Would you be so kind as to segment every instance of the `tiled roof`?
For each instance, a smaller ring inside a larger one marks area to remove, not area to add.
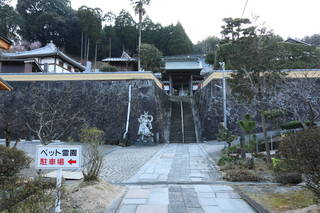
[[[123,50],[122,56],[119,58],[106,58],[101,61],[106,62],[116,62],[114,61],[121,62],[131,61],[135,61],[137,60],[129,56],[129,54],[124,51]]]
[[[7,38],[1,35],[0,34],[0,39],[5,41],[7,43],[11,45],[13,44],[13,42]]]
[[[311,46],[311,44],[305,42],[300,40],[291,38],[290,37],[284,42],[291,43],[303,44],[306,45]]]
[[[53,43],[50,43],[45,46],[40,48],[28,51],[19,52],[13,53],[3,53],[4,58],[5,57],[12,58],[33,58],[47,56],[52,56],[56,55],[59,56],[66,61],[83,71],[85,70],[85,67],[73,59],[69,57],[58,49]]]
[[[203,68],[199,58],[187,57],[186,58],[180,57],[175,58],[171,57],[169,58],[164,58],[165,64],[165,70],[202,70]]]
[[[5,90],[10,91],[14,88],[10,87],[12,86],[10,85],[5,81],[1,78],[0,79],[0,90]]]

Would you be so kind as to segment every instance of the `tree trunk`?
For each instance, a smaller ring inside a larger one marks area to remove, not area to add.
[[[90,45],[90,40],[88,37],[88,39],[87,43],[88,41],[87,46],[87,57],[86,55],[87,58],[86,59],[87,63],[89,59]]]
[[[265,146],[267,155],[267,163],[271,163],[271,159],[270,148],[269,141],[267,139],[267,129],[265,117],[262,111],[261,115],[262,123],[263,134],[263,138],[265,142]]]
[[[81,59],[80,61],[82,64],[83,60],[83,31],[81,34]]]
[[[246,153],[244,149],[245,139],[245,137],[242,131],[240,134],[240,145],[241,157],[242,159],[246,159]]]
[[[141,36],[142,26],[142,15],[140,12],[139,17],[139,36],[138,51],[138,71],[142,70],[141,69],[141,40],[142,40],[141,38],[142,34]]]
[[[83,61],[85,61],[85,66],[86,64],[86,60],[87,56],[86,58],[87,48],[87,37],[88,36],[84,35],[84,42],[83,46],[84,44],[83,50],[84,48],[83,57]]]
[[[10,147],[10,143],[11,139],[10,132],[7,127],[6,129],[5,127],[4,131],[5,139],[5,143],[6,147]]]
[[[246,158],[246,153],[244,147],[244,145],[245,141],[244,143],[245,138],[243,133],[241,133],[240,138],[240,146],[241,154],[241,158],[244,159]]]
[[[95,53],[94,66],[94,73],[96,71],[96,67],[97,57],[97,42],[95,45]]]
[[[109,41],[109,57],[110,59],[112,54],[111,53],[112,48],[111,50],[112,46],[112,40],[110,36]]]

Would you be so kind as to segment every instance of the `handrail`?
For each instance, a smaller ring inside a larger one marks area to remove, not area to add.
[[[182,136],[182,142],[185,143],[184,136],[184,119],[183,114],[184,116],[183,107],[183,103],[180,99],[181,114],[181,122]]]

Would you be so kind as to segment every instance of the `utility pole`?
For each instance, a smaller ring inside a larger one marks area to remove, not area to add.
[[[222,73],[223,87],[223,106],[224,118],[223,122],[224,128],[228,129],[227,128],[227,102],[226,97],[227,99],[226,94],[226,87],[225,70],[225,62],[219,62],[220,65],[222,69]]]

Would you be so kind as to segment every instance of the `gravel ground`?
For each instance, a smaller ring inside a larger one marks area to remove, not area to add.
[[[132,176],[156,153],[164,146],[162,145],[156,145],[158,146],[139,147],[133,146],[121,148],[117,149],[106,155],[105,160],[105,164],[101,175],[104,180],[113,183],[119,183],[124,182]]]

